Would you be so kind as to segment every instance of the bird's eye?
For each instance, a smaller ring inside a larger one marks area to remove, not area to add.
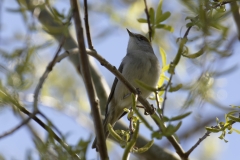
[[[138,40],[140,41],[144,41],[146,39],[144,37],[140,36],[138,36]]]

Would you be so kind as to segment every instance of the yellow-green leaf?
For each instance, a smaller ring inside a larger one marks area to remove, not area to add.
[[[174,28],[171,26],[163,24],[157,24],[155,27],[155,28],[164,29],[171,32],[174,32]]]
[[[151,24],[155,24],[155,12],[153,8],[152,7],[149,9],[149,13],[150,19]]]
[[[240,122],[240,118],[238,117],[236,117],[232,115],[228,115],[229,118],[234,121],[239,122]]]
[[[217,133],[223,130],[219,129],[210,127],[205,127],[206,130],[214,133]]]
[[[172,14],[168,11],[164,13],[159,16],[158,15],[158,19],[156,19],[156,24],[160,24],[159,23],[164,21],[170,17],[171,15]]]
[[[152,140],[148,142],[145,146],[140,148],[136,150],[134,150],[134,153],[144,153],[145,152],[153,145],[154,141],[155,140]]]
[[[148,23],[146,19],[142,18],[140,18],[136,20],[140,23]]]
[[[170,66],[169,64],[164,66],[163,64],[162,71],[163,72],[164,72],[168,70]]]
[[[122,139],[114,130],[110,123],[109,122],[108,127],[109,133],[119,142],[123,141],[122,140]]]
[[[155,92],[156,90],[157,92],[157,88],[152,87],[139,80],[136,79],[135,82],[142,87],[147,90]]]
[[[187,112],[187,113],[180,115],[179,115],[175,117],[170,118],[169,121],[173,121],[180,120],[190,115],[192,112]]]
[[[188,58],[193,59],[198,57],[204,54],[205,50],[203,47],[202,49],[197,52],[193,54],[182,54],[183,56]]]
[[[157,8],[156,17],[156,22],[157,22],[159,18],[160,20],[162,13],[162,6],[163,0],[160,0]]]
[[[240,130],[239,130],[232,128],[233,131],[239,134],[240,134]]]
[[[159,50],[161,57],[162,61],[162,65],[163,67],[166,66],[166,53],[163,48],[160,47]]]
[[[179,84],[175,86],[171,86],[169,89],[169,92],[175,92],[182,88],[182,84]]]

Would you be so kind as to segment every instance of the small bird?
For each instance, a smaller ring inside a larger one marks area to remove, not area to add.
[[[159,79],[161,70],[159,62],[153,51],[151,44],[147,38],[139,34],[132,33],[127,29],[129,36],[129,38],[126,57],[125,55],[120,66],[118,70],[119,70],[129,83],[140,90],[140,93],[143,98],[147,98],[151,93],[151,91],[145,89],[136,83],[136,80],[139,80],[151,87],[156,87]],[[106,106],[105,119],[103,123],[105,135],[106,140],[109,134],[107,126],[109,122],[113,127],[119,119],[127,113],[122,109],[127,108],[131,108],[132,101],[131,97],[131,93],[122,82],[115,78],[111,90]],[[95,137],[92,147],[97,149],[97,140]]]

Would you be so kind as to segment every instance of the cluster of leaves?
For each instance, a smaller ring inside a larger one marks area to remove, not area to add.
[[[108,125],[108,129],[111,135],[118,141],[121,146],[121,147],[125,148],[125,152],[124,153],[123,158],[127,159],[128,156],[130,152],[137,153],[141,153],[145,152],[152,146],[154,142],[153,140],[149,141],[146,145],[140,148],[136,147],[135,144],[136,143],[139,131],[139,126],[140,122],[139,119],[148,127],[152,128],[144,118],[138,111],[136,108],[136,102],[137,98],[136,96],[132,94],[132,103],[133,101],[132,109],[129,109],[125,108],[124,111],[128,113],[128,118],[131,122],[131,126],[129,130],[114,130],[112,126],[109,123]]]
[[[172,14],[168,11],[163,13],[162,8],[162,6],[163,0],[160,0],[160,1],[157,8],[156,12],[155,14],[155,10],[151,7],[149,10],[150,24],[150,25],[152,32],[152,37],[154,37],[155,33],[155,29],[164,29],[168,31],[173,32],[174,30],[172,26],[165,24],[163,24],[161,23],[168,19],[171,15]],[[137,18],[138,22],[143,23],[148,23],[148,20],[143,18],[139,18],[138,20]]]
[[[191,114],[191,112],[187,112],[187,113],[170,118],[169,118],[165,116],[161,119],[158,117],[154,117],[157,119],[157,123],[161,126],[161,131],[157,130],[157,131],[153,130],[153,128],[148,122],[145,118],[145,117],[141,115],[136,107],[136,103],[137,97],[138,96],[132,95],[132,103],[133,101],[132,109],[124,109],[125,112],[128,112],[128,119],[131,121],[132,125],[132,129],[130,126],[130,129],[126,131],[124,130],[114,130],[112,126],[108,123],[108,129],[110,133],[119,143],[124,149],[125,147],[125,152],[130,153],[130,152],[137,153],[141,153],[145,152],[152,146],[154,142],[154,138],[158,139],[162,139],[163,135],[167,137],[173,135],[177,138],[176,134],[175,133],[180,127],[182,123],[181,121],[175,126],[170,123],[172,122],[181,120]],[[135,146],[134,146],[136,142],[138,133],[139,131],[139,122],[144,124],[152,133],[152,140],[147,143],[144,147],[139,148]],[[161,108],[157,109],[158,114],[161,115],[162,113]],[[164,123],[168,123],[167,127]]]
[[[224,142],[229,142],[225,139],[226,133],[228,134],[232,134],[230,133],[235,132],[239,134],[240,134],[240,131],[232,127],[233,124],[235,123],[239,123],[240,121],[240,114],[239,110],[233,110],[233,111],[228,112],[230,113],[225,114],[225,122],[220,122],[218,118],[216,118],[217,125],[216,126],[206,127],[205,126],[206,130],[210,133],[217,133],[221,132],[221,136],[220,134],[219,139],[226,141]],[[233,108],[237,108],[239,109],[240,107],[240,106],[232,106]],[[235,115],[237,112],[238,116],[236,117]]]
[[[55,142],[56,141],[52,138],[51,134],[49,134],[45,141],[39,140],[41,139],[35,138],[33,140],[35,145],[38,151],[39,156],[42,160],[49,159],[56,159],[61,160],[72,159],[72,157],[62,146]],[[69,148],[72,152],[72,154],[78,154],[80,158],[81,159],[85,160],[87,159],[86,156],[88,145],[89,145],[91,141],[91,136],[89,139],[85,140],[80,139],[76,145],[74,146],[69,146]],[[32,152],[29,152],[29,156],[28,154],[29,160],[32,159],[32,155],[31,157]]]

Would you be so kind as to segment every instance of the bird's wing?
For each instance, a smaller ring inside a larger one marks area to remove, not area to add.
[[[108,98],[106,106],[105,115],[106,117],[108,110],[108,106],[113,97],[115,90],[118,80],[117,77],[115,77],[111,90],[110,94]],[[123,69],[123,64],[122,62],[118,69],[118,70],[121,74]]]

